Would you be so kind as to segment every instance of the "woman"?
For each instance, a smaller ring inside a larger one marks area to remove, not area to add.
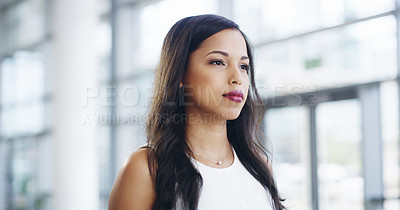
[[[223,17],[214,15],[201,15],[182,19],[171,28],[164,41],[159,65],[155,76],[153,100],[151,104],[146,130],[148,142],[147,146],[139,149],[132,154],[121,169],[111,192],[109,206],[109,210],[132,209],[197,209],[201,210],[226,209],[247,209],[251,210],[262,209],[284,209],[275,184],[266,153],[259,142],[262,136],[259,126],[265,110],[261,99],[255,87],[252,50],[246,37],[235,23]]]

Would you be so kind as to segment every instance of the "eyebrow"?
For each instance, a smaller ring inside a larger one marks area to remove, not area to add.
[[[229,54],[228,53],[223,51],[215,50],[216,51],[212,51],[206,54],[206,56],[210,55],[211,54],[220,54],[226,57],[229,57]],[[242,55],[241,60],[245,60],[250,58],[247,56],[243,56]]]

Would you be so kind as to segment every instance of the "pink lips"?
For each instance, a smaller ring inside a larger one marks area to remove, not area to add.
[[[234,90],[230,92],[223,95],[224,97],[228,98],[228,99],[238,103],[241,103],[243,100],[243,95],[242,91],[236,90]]]

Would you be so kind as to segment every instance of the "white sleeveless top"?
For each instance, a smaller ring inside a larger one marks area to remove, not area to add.
[[[234,160],[231,166],[222,169],[214,168],[205,165],[192,158],[192,162],[199,171],[203,179],[203,183],[200,194],[198,206],[198,210],[220,210],[224,209],[235,210],[272,210],[270,194],[268,192],[246,169],[239,160],[234,150],[233,149],[234,156]]]

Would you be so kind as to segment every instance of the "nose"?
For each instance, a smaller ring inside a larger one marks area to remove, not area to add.
[[[231,72],[229,76],[229,84],[232,85],[242,85],[243,80],[243,76],[242,76],[239,68],[237,67],[235,68],[231,68],[229,72]]]

